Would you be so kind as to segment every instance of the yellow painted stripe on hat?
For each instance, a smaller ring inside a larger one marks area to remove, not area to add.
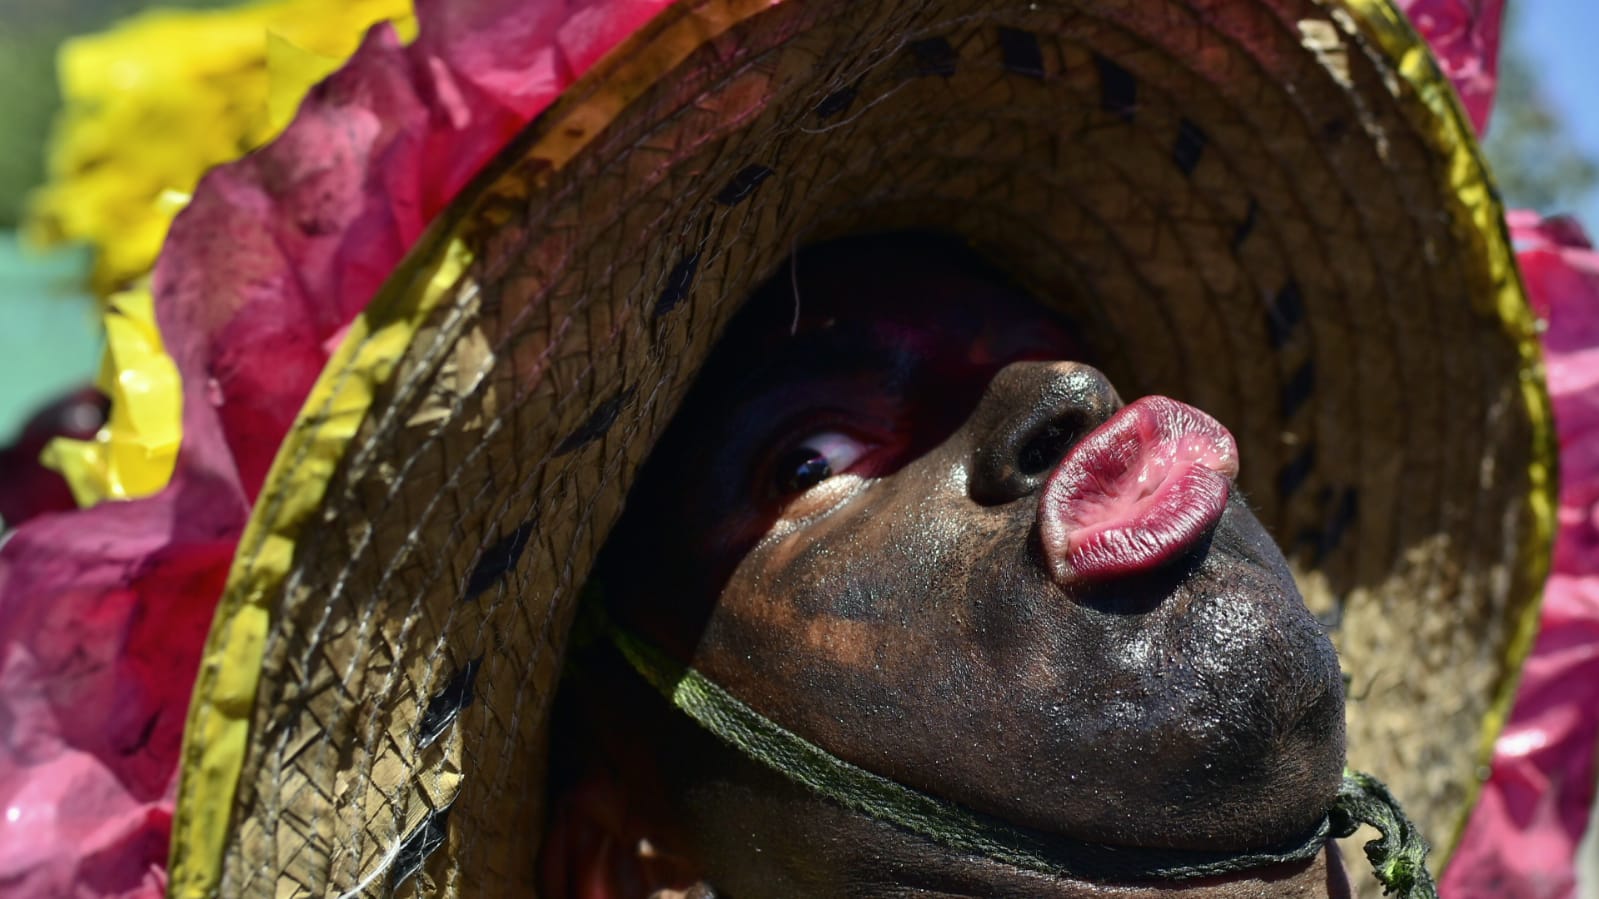
[[[1507,337],[1515,344],[1521,360],[1520,388],[1533,439],[1527,499],[1531,525],[1519,550],[1520,573],[1526,583],[1542,585],[1548,574],[1558,500],[1558,447],[1546,385],[1536,317],[1529,305],[1504,216],[1504,209],[1481,154],[1475,132],[1455,90],[1425,42],[1391,0],[1343,0],[1383,51],[1397,62],[1399,71],[1433,113],[1430,133],[1448,153],[1448,174],[1462,211],[1484,239],[1490,272],[1496,291],[1492,305]],[[1536,596],[1527,604],[1514,628],[1505,660],[1509,669],[1485,715],[1477,752],[1479,767],[1489,765],[1495,740],[1507,719],[1519,678],[1520,666],[1530,650],[1538,628],[1540,602]],[[1440,870],[1460,838],[1477,794],[1474,788],[1458,813],[1447,840],[1440,844],[1432,862]]]
[[[524,190],[527,186],[503,178],[512,163],[530,155],[550,163],[545,172],[562,168],[619,113],[696,49],[738,23],[774,5],[774,0],[714,0],[695,6],[672,7],[600,62],[606,79],[559,118],[591,127],[551,129],[526,153],[499,154],[432,225],[349,330],[319,378],[278,451],[241,540],[207,640],[185,728],[180,781],[169,854],[169,895],[178,899],[210,899],[218,895],[235,798],[246,755],[267,634],[271,626],[270,604],[292,566],[296,540],[322,503],[328,483],[383,384],[434,307],[456,295],[459,280],[472,261],[472,252],[458,235],[473,213],[498,192]]]
[[[359,317],[317,381],[278,454],[235,557],[206,648],[185,734],[181,785],[173,831],[170,895],[192,899],[215,896],[236,786],[247,747],[265,643],[270,624],[269,605],[292,566],[297,533],[315,514],[329,482],[379,389],[403,355],[419,325],[443,297],[450,296],[473,257],[464,243],[452,238],[441,251],[424,254],[392,280],[381,315]]]

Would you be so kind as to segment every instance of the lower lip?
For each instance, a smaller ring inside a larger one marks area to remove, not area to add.
[[[1223,513],[1238,466],[1238,453],[1233,437],[1224,427],[1203,412],[1167,397],[1146,397],[1126,406],[1073,447],[1049,478],[1042,493],[1038,515],[1043,549],[1052,577],[1064,586],[1105,581],[1149,571],[1181,555],[1213,528]]]

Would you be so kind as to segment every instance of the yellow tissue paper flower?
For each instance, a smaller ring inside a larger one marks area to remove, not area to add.
[[[106,499],[128,499],[155,493],[168,484],[175,464],[181,436],[181,382],[177,368],[165,349],[155,322],[152,296],[145,286],[114,295],[109,299],[104,319],[108,345],[97,386],[111,399],[109,419],[92,440],[83,441],[59,437],[47,444],[40,461],[64,475],[79,506],[89,506]]]
[[[372,23],[392,19],[408,39],[416,27],[406,0],[268,0],[226,9],[198,11],[156,10],[132,17],[107,32],[73,38],[64,44],[57,59],[64,106],[48,152],[49,180],[34,198],[28,234],[45,244],[85,241],[97,251],[91,286],[101,297],[123,289],[149,271],[179,205],[170,200],[188,195],[207,168],[234,159],[263,144],[283,128],[309,87],[348,58]]]

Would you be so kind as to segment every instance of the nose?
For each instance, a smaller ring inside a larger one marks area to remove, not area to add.
[[[1124,405],[1105,375],[1089,365],[1071,362],[1019,362],[1008,365],[993,378],[972,416],[972,433],[976,434],[968,487],[972,500],[984,505],[1000,505],[1036,493],[1069,449]]]

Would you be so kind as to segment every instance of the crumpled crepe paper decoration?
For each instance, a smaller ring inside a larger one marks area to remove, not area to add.
[[[421,231],[484,161],[587,67],[666,4],[666,0],[578,0],[529,4],[515,0],[420,0],[418,38],[403,48],[391,29],[376,28],[350,62],[314,90],[284,135],[265,150],[207,175],[172,231],[154,276],[156,314],[183,381],[183,440],[172,484],[152,498],[39,519],[23,528],[0,550],[0,827],[0,878],[19,896],[156,896],[163,885],[177,749],[200,646],[244,519],[280,440],[333,345]],[[1436,42],[1480,124],[1490,103],[1499,0],[1413,0],[1408,10]]]
[[[17,530],[0,550],[0,876],[8,897],[156,897],[163,891],[179,744],[201,646],[240,531],[277,446],[338,337],[426,226],[485,161],[586,68],[665,5],[665,0],[579,0],[528,5],[520,0],[421,0],[416,11],[419,37],[407,48],[390,26],[375,27],[349,62],[310,92],[294,121],[274,143],[205,177],[172,228],[152,278],[156,317],[182,381],[182,442],[171,484],[153,497],[35,519]]]
[[[1579,227],[1568,219],[1545,220],[1523,211],[1509,217],[1529,295],[1547,326],[1544,336],[1548,380],[1561,450],[1560,526],[1541,615],[1541,631],[1524,669],[1510,720],[1496,743],[1492,771],[1443,883],[1441,894],[1449,899],[1569,899],[1578,895],[1580,858],[1599,853],[1595,847],[1580,849],[1590,824],[1595,795],[1595,755],[1599,745],[1599,257]]]

